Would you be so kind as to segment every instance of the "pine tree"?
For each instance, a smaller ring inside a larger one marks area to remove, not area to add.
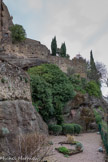
[[[53,57],[54,56],[56,56],[57,50],[57,43],[56,38],[55,36],[52,40],[51,45],[51,49]]]
[[[62,43],[60,51],[60,56],[62,57],[66,57],[66,47],[65,43],[66,42]]]

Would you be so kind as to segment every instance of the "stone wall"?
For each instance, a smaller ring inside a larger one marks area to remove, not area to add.
[[[63,72],[67,73],[68,68],[72,66],[72,61],[68,59],[62,57],[52,56],[50,54],[50,57],[49,55],[47,59],[49,63],[56,64]]]
[[[18,67],[10,64],[10,63],[2,61],[0,61],[0,101],[7,100],[11,100],[22,99],[26,100],[31,101],[30,84],[28,75],[22,70]]]
[[[2,45],[2,49],[5,54],[9,54],[13,55],[17,57],[24,58],[39,58],[43,59],[50,54],[50,52],[47,47],[43,45],[38,41],[37,41],[30,39],[27,38],[24,42],[20,43],[12,44],[12,42],[11,41],[3,42]]]
[[[71,63],[75,73],[78,74],[80,74],[81,77],[86,78],[87,78],[87,67],[86,60],[81,57],[78,58],[76,57],[72,59],[72,63]]]

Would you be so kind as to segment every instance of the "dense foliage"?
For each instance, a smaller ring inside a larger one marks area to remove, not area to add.
[[[80,92],[84,94],[86,93],[87,80],[84,78],[82,78],[78,75],[71,75],[69,78],[73,86],[75,91],[78,92]]]
[[[12,41],[13,43],[18,42],[24,41],[26,38],[26,33],[24,29],[21,25],[16,24],[11,27],[10,28],[12,39]]]
[[[93,81],[88,82],[87,86],[86,87],[86,92],[91,96],[100,97],[102,95],[101,91],[100,86],[97,82],[92,80]]]
[[[28,71],[29,75],[30,73],[31,80],[32,94],[33,102],[37,104],[39,108],[39,111],[43,117],[44,120],[48,122],[49,119],[53,117],[55,117],[59,125],[60,124],[61,124],[63,120],[62,115],[62,111],[64,106],[66,102],[73,98],[75,94],[73,88],[73,87],[68,77],[55,65],[47,64],[43,64],[43,65],[36,67],[30,68]]]

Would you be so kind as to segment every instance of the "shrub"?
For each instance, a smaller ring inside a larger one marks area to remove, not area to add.
[[[81,132],[82,128],[79,124],[74,124],[74,133],[80,134],[79,133]]]
[[[79,151],[83,148],[83,146],[79,141],[76,145],[76,150],[80,150]]]
[[[94,109],[94,114],[96,123],[98,124],[102,122],[102,117],[99,112],[96,111],[96,109]]]
[[[63,134],[72,134],[76,133],[79,134],[80,133],[82,128],[79,124],[73,124],[75,123],[71,124],[63,124],[62,126],[62,130]]]
[[[99,124],[102,120],[102,119],[101,115],[96,115],[95,118],[97,124]]]
[[[78,92],[82,93],[83,94],[87,93],[86,92],[85,88],[87,83],[87,80],[83,78],[82,78],[78,75],[71,75],[69,78],[73,86],[75,91]]]
[[[55,135],[59,135],[62,131],[62,126],[58,125],[51,124],[50,126],[49,124],[49,132],[54,134]]]
[[[11,27],[10,28],[12,39],[12,41],[13,43],[18,42],[24,41],[26,38],[26,33],[24,29],[21,25],[16,24]]]
[[[72,124],[63,124],[62,129],[62,131],[64,135],[69,134],[73,134],[74,132],[74,125]]]
[[[49,155],[51,151],[50,147],[48,143],[48,141],[45,135],[40,135],[42,134],[33,133],[35,134],[26,134],[25,136],[25,134],[18,136],[12,141],[10,141],[7,137],[7,140],[3,142],[4,146],[0,145],[2,149],[2,150],[7,156],[12,157],[16,157],[16,159],[20,158],[20,157],[22,158],[18,160],[21,161],[22,161],[22,159],[27,158],[33,158],[36,160],[29,159],[23,160],[25,161],[35,161],[40,162],[38,161],[43,161],[44,157]],[[8,152],[7,150],[8,147]]]
[[[59,146],[58,151],[66,155],[67,154],[69,154],[69,149],[65,147],[60,147]]]
[[[100,87],[99,84],[98,85],[95,81],[92,81],[88,82],[88,83],[86,87],[86,91],[90,96],[101,97],[102,94],[101,93]]]

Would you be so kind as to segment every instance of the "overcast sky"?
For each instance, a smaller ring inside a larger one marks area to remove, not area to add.
[[[90,51],[92,48],[95,61],[99,61],[104,63],[108,68],[108,0],[4,0],[5,3],[8,7],[11,15],[12,15],[14,19],[13,20],[15,24],[22,24],[25,29],[28,37],[34,39],[41,41],[41,43],[46,45],[50,49],[51,40],[55,35],[57,39],[58,47],[62,46],[61,45],[61,43],[66,42],[67,52],[71,57],[71,58],[80,53],[84,58],[89,59]]]

